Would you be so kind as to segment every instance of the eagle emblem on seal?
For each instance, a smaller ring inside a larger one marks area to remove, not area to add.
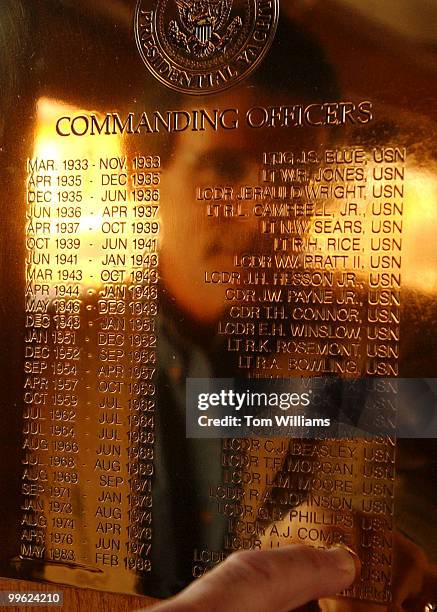
[[[170,40],[189,55],[198,59],[208,59],[220,52],[225,52],[230,43],[234,40],[242,26],[242,19],[238,15],[229,24],[233,0],[175,0],[179,14],[180,26],[174,19],[169,23],[168,34]]]

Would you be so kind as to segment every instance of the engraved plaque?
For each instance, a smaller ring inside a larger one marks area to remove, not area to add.
[[[362,560],[362,574],[348,591],[320,604],[323,610],[422,609],[437,602],[435,334],[437,276],[435,256],[437,171],[434,148],[435,116],[436,36],[414,14],[414,0],[374,17],[357,1],[187,0],[130,1],[4,0],[0,8],[1,142],[1,238],[2,428],[1,463],[2,507],[0,564],[2,575],[163,598],[172,595],[238,550],[273,548],[294,542],[320,548],[342,543],[354,549]],[[437,10],[427,6],[431,24]]]

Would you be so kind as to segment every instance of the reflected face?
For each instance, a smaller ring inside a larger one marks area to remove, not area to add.
[[[202,323],[211,323],[218,318],[224,307],[224,296],[225,288],[222,284],[212,285],[205,282],[205,273],[228,271],[234,271],[234,256],[255,247],[257,224],[252,217],[236,216],[237,208],[236,193],[240,184],[256,185],[258,181],[258,168],[262,153],[254,155],[247,140],[238,132],[219,134],[210,132],[184,134],[178,139],[174,153],[162,174],[161,193],[162,243],[160,259],[162,276],[165,285],[183,310]],[[200,191],[205,187],[222,188],[223,199],[205,200]],[[227,214],[224,208],[228,204],[234,211],[234,216]]]
[[[262,184],[260,175],[264,152],[292,150],[301,151],[318,146],[324,137],[323,130],[308,132],[281,130],[259,130],[247,127],[244,120],[245,113],[250,107],[276,105],[283,102],[278,94],[249,88],[240,93],[232,92],[214,99],[214,109],[238,108],[240,112],[240,126],[236,129],[208,130],[204,132],[184,132],[176,139],[172,153],[162,172],[160,213],[162,224],[160,257],[161,273],[164,284],[183,310],[200,322],[210,324],[217,320],[226,306],[225,285],[205,283],[205,273],[218,272],[235,272],[235,256],[245,253],[259,253],[264,251],[259,221],[251,212],[250,201],[243,202],[237,198],[241,185],[256,186]],[[203,199],[201,192],[204,187],[223,189],[216,199]],[[233,215],[226,212],[226,207],[233,209]]]

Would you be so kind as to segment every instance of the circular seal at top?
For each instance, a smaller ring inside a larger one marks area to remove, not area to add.
[[[279,15],[279,0],[138,0],[135,15],[135,35],[138,48],[144,62],[154,76],[166,86],[183,93],[201,95],[222,91],[235,85],[252,73],[265,56],[274,38]]]

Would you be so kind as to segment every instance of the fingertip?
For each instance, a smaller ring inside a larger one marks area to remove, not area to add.
[[[342,574],[344,576],[345,588],[354,582],[356,578],[358,578],[361,572],[361,563],[359,557],[353,550],[346,546],[341,544],[338,544],[327,550],[330,560]]]

